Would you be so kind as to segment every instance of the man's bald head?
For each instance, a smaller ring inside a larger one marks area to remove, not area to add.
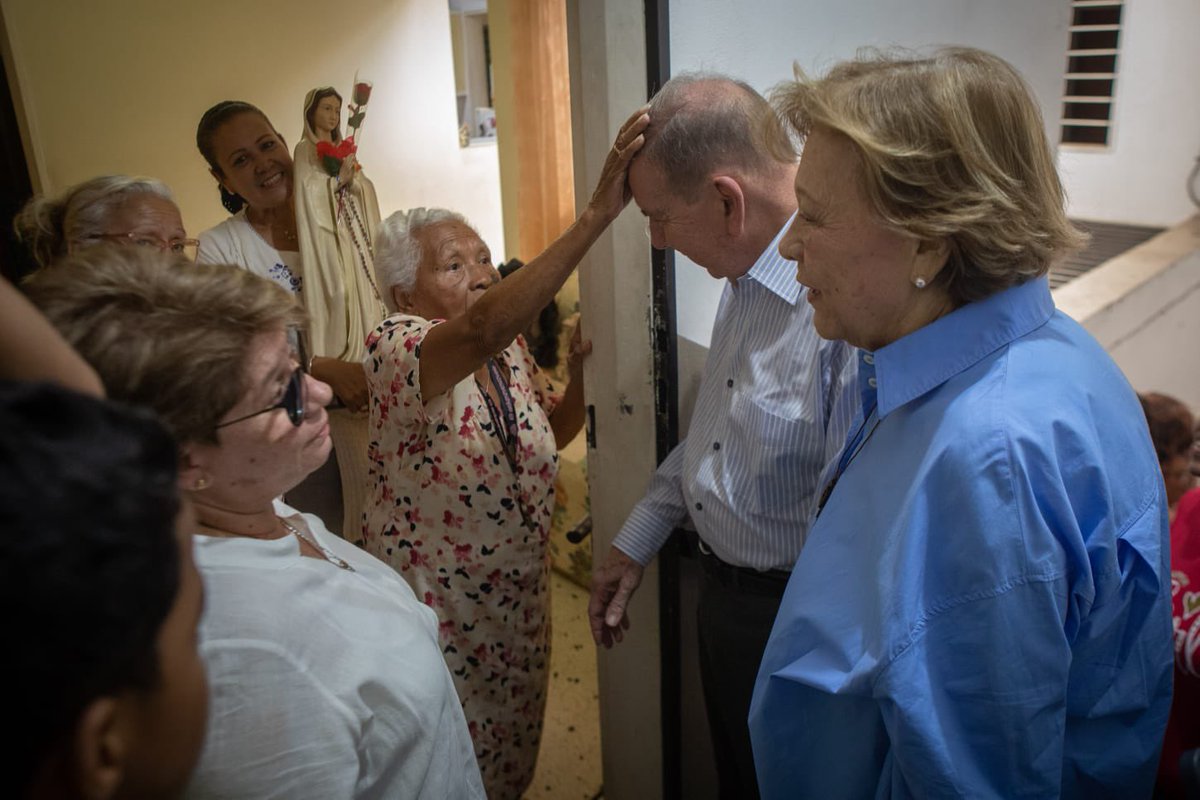
[[[709,73],[683,73],[669,80],[650,101],[650,123],[645,133],[645,143],[637,158],[653,165],[660,170],[673,190],[685,200],[692,201],[713,171],[734,168],[755,174],[779,165],[764,149],[760,131],[762,125],[776,124],[774,113],[768,102],[748,84],[722,75]]]

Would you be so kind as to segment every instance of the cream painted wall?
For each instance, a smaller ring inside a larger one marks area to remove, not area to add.
[[[1200,3],[1195,0],[1129,0],[1125,3],[1118,65],[1111,145],[1108,149],[1061,146],[1059,164],[1068,193],[1070,214],[1079,218],[1104,221],[1169,226],[1189,217],[1196,209],[1186,195],[1186,179],[1200,153],[1200,96],[1196,88],[1196,76],[1200,74],[1200,48],[1195,44],[1200,27]]]
[[[154,0],[1,0],[12,60],[33,147],[30,159],[36,185],[51,193],[101,173],[122,172],[151,175],[166,181],[176,193],[189,232],[197,233],[225,217],[215,185],[194,145],[195,126],[204,110],[222,99],[244,99],[261,107],[292,146],[302,130],[301,107],[305,93],[314,86],[333,83],[347,95],[355,70],[376,83],[361,141],[360,158],[377,189],[383,214],[416,205],[446,205],[467,214],[496,253],[504,252],[497,156],[495,147],[458,148],[449,12],[445,0],[348,0],[335,4],[313,0],[158,2]]]

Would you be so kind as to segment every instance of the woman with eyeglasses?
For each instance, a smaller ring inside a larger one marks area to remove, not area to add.
[[[27,287],[32,300],[97,371],[110,397],[154,409],[180,443],[180,487],[190,496],[199,520],[195,557],[208,594],[199,638],[211,685],[209,733],[188,797],[321,798],[382,797],[484,797],[467,727],[439,646],[436,616],[392,569],[331,533],[320,520],[276,500],[324,462],[329,455],[328,386],[305,373],[290,344],[289,329],[303,321],[303,314],[287,291],[232,265],[180,265],[177,259],[132,248],[88,248],[33,277]]]
[[[311,373],[331,386],[336,402],[329,415],[340,479],[340,512],[323,504],[324,487],[304,486],[302,505],[321,508],[327,516],[339,515],[330,521],[343,536],[358,532],[364,508],[367,442],[365,409],[369,398],[362,362],[365,334],[385,315],[367,275],[360,268],[345,273],[354,286],[343,286],[344,298],[329,296],[325,290],[336,281],[320,274],[319,225],[300,241],[294,193],[294,164],[286,143],[264,113],[254,105],[240,101],[222,101],[206,110],[197,126],[196,143],[218,185],[222,203],[232,216],[200,235],[198,262],[234,264],[273,281],[300,298],[313,322],[305,341]],[[354,298],[353,313],[343,314],[331,311],[341,299]]]
[[[111,175],[97,177],[71,187],[56,198],[40,196],[31,199],[13,221],[19,240],[27,246],[36,264],[43,267],[81,248],[100,242],[109,242],[166,251],[191,258],[195,258],[198,241],[187,237],[179,210],[169,189],[164,183],[153,178]]]

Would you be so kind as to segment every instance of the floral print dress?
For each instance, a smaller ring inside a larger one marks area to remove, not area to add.
[[[393,314],[370,335],[365,363],[370,392],[369,498],[361,545],[398,571],[439,617],[441,645],[461,699],[489,799],[519,798],[531,780],[539,746],[547,685],[549,630],[548,539],[558,458],[547,415],[556,403],[521,337],[496,358],[510,373],[509,384],[518,425],[517,475],[510,465],[480,388],[472,375],[439,397],[421,397],[418,364],[423,339],[439,321]]]

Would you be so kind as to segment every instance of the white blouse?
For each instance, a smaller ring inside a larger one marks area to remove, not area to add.
[[[272,280],[290,292],[299,295],[303,289],[303,275],[300,251],[280,251],[265,241],[246,218],[246,212],[244,208],[217,225],[199,235],[199,246],[196,259],[198,263],[228,264],[241,267],[259,276]]]
[[[320,798],[485,798],[480,775],[460,704],[438,644],[436,616],[391,568],[331,533],[317,518],[276,501],[276,512],[353,567],[353,573],[323,559],[301,556],[295,536],[270,540],[195,536],[195,557],[207,590],[200,636],[210,687],[209,726],[202,755],[186,796],[190,798]]]

